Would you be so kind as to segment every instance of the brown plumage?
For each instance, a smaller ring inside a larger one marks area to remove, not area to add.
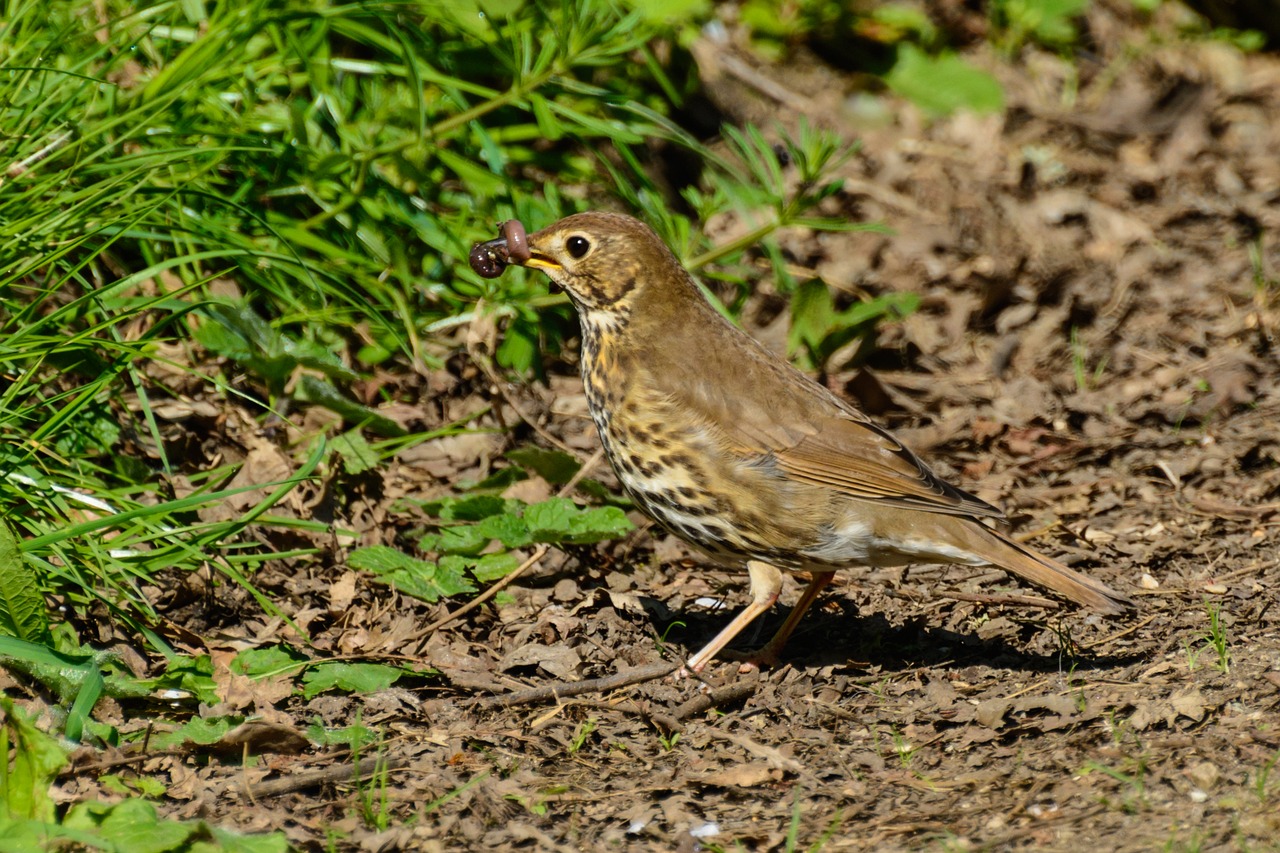
[[[982,521],[1002,519],[1000,510],[942,481],[914,454],[852,406],[771,353],[716,312],[698,290],[690,275],[651,229],[634,218],[605,212],[573,215],[529,236],[517,222],[504,224],[504,238],[477,246],[473,253],[494,276],[510,261],[543,271],[570,295],[583,328],[581,365],[589,406],[607,455],[626,491],[641,509],[673,533],[721,560],[747,565],[753,602],[687,664],[699,672],[737,633],[774,603],[781,588],[781,570],[811,572],[809,587],[775,636],[752,662],[773,663],[797,622],[838,569],[923,562],[997,566],[1094,610],[1114,614],[1133,604],[1126,596],[1022,545]]]

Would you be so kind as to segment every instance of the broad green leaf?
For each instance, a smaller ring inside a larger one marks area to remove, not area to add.
[[[267,676],[288,672],[299,667],[306,662],[306,658],[286,646],[277,645],[241,650],[230,663],[229,668],[232,672],[253,677]]]
[[[568,535],[561,541],[573,544],[586,544],[619,537],[634,530],[634,526],[622,510],[616,507],[599,507],[584,510],[572,519]]]
[[[450,557],[442,557],[438,565],[414,558],[388,546],[370,546],[353,552],[347,561],[351,567],[372,573],[382,582],[391,584],[404,593],[429,602],[466,592],[474,591],[474,587],[462,571],[466,563],[449,562]]]
[[[83,803],[72,808],[64,821],[64,827],[91,832],[111,849],[139,853],[162,853],[179,849],[191,838],[195,826],[175,821],[160,820],[154,806],[145,800],[134,797],[112,805],[101,803]]]
[[[37,577],[31,565],[24,559],[12,530],[0,520],[0,634],[39,643],[48,641],[49,635],[46,607]]]
[[[479,494],[465,497],[447,497],[423,504],[423,510],[446,521],[477,521],[509,510],[512,504],[500,496],[487,494]]]
[[[534,541],[556,543],[583,544],[616,537],[630,531],[633,527],[620,509],[613,507],[582,509],[566,498],[557,497],[541,503],[530,506],[525,510],[524,517]]]
[[[514,554],[507,553],[491,554],[480,557],[470,569],[478,581],[486,583],[500,579],[515,570],[521,562]]]
[[[966,109],[976,112],[1000,112],[1005,104],[1003,90],[994,77],[972,66],[954,54],[929,55],[910,43],[902,43],[898,48],[897,61],[885,77],[885,81],[892,90],[935,116],[944,116],[961,109]]]
[[[477,525],[460,525],[441,528],[438,538],[438,549],[443,553],[469,555],[476,555],[486,547],[495,536],[490,534],[487,529],[490,522],[502,520],[509,517],[495,516]]]
[[[508,548],[516,548],[525,546],[534,541],[527,519],[510,514],[493,515],[478,524],[475,528],[478,533],[488,538],[497,540]]]
[[[555,497],[543,502],[526,507],[523,514],[524,521],[536,541],[554,542],[569,532],[573,517],[578,512],[578,508],[569,498]]]
[[[56,806],[49,795],[49,790],[59,771],[67,762],[66,753],[57,740],[39,730],[25,712],[16,708],[10,697],[0,695],[0,709],[4,716],[0,723],[0,759],[8,763],[11,748],[13,767],[1,768],[0,777],[5,783],[0,789],[0,820],[23,819],[54,820]]]
[[[189,692],[199,702],[210,705],[215,704],[221,700],[217,693],[217,686],[212,676],[213,666],[211,657],[207,654],[194,657],[179,654],[167,662],[165,672],[156,678],[138,682],[139,686],[151,691],[176,690]]]
[[[148,740],[153,748],[160,749],[187,747],[194,745],[207,746],[218,742],[231,730],[243,722],[243,718],[231,717],[195,717],[178,727],[168,730],[154,730]]]
[[[303,695],[307,700],[323,692],[334,689],[355,693],[369,693],[384,690],[405,674],[403,669],[382,664],[364,663],[332,662],[309,667],[303,676]]]

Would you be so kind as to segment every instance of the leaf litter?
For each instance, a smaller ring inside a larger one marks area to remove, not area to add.
[[[447,435],[402,451],[395,466],[368,467],[367,444],[351,444],[342,505],[322,481],[274,510],[327,521],[333,530],[255,528],[273,549],[318,552],[272,561],[254,579],[281,610],[265,617],[245,589],[193,576],[153,597],[176,638],[208,637],[224,711],[259,714],[253,727],[174,735],[169,746],[130,760],[141,774],[169,779],[165,813],[253,830],[282,828],[296,844],[319,849],[334,830],[360,849],[782,849],[796,820],[801,843],[830,849],[1031,848],[1272,845],[1280,830],[1280,617],[1280,194],[1280,62],[1187,40],[1148,50],[1120,80],[1086,73],[1071,111],[1049,94],[1071,69],[1057,56],[1028,49],[1023,68],[990,63],[1006,89],[1006,114],[927,121],[907,104],[889,127],[841,128],[863,141],[825,215],[886,222],[892,231],[786,235],[786,252],[837,290],[915,295],[920,309],[884,329],[865,367],[834,366],[824,380],[859,400],[946,475],[1007,509],[1037,546],[1139,597],[1140,612],[1122,621],[1063,611],[994,570],[927,567],[848,571],[800,628],[780,670],[740,677],[731,663],[712,664],[705,684],[658,679],[517,705],[476,699],[601,679],[669,662],[704,643],[745,599],[745,578],[701,559],[619,507],[585,509],[557,493],[597,447],[572,363],[551,364],[548,386],[501,387],[463,358],[420,378],[423,407],[383,413],[402,429],[516,425],[512,431]],[[296,464],[245,416],[196,401],[154,413],[175,429],[200,430],[207,455],[246,460],[232,487],[285,480]],[[523,552],[539,541],[560,542],[488,603],[424,633],[450,614],[497,541]],[[274,659],[254,674],[227,669],[235,653],[286,643],[340,662],[309,671],[302,691],[285,689],[301,660]],[[510,450],[528,474],[487,499],[454,498],[456,484],[501,476]],[[1104,63],[1132,38],[1103,3],[1090,12]],[[369,791],[386,798],[392,826],[380,830],[353,816]],[[65,801],[103,794],[99,781],[73,768],[56,794]],[[574,494],[609,495],[612,475],[597,464]],[[408,559],[396,543],[425,539],[437,562]],[[262,495],[246,490],[223,517],[235,517]],[[722,90],[718,108],[733,117],[736,95]],[[747,309],[748,320],[765,317],[763,293]]]

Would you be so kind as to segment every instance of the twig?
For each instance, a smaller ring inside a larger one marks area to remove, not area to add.
[[[716,707],[750,697],[757,691],[760,682],[758,678],[743,677],[729,684],[705,693],[700,693],[681,704],[670,714],[655,712],[649,714],[650,719],[668,733],[679,731],[683,722],[690,717]]]
[[[495,696],[477,698],[466,704],[472,707],[487,708],[504,707],[553,701],[586,693],[606,691],[662,678],[678,669],[682,663],[664,661],[658,663],[631,669],[608,676],[576,682],[551,684]]]
[[[713,708],[748,698],[756,693],[760,683],[758,678],[741,678],[734,682],[706,693],[701,693],[688,700],[678,707],[672,715],[675,720],[680,721]]]
[[[1051,609],[1056,609],[1060,607],[1058,602],[1040,597],[1014,594],[986,594],[964,593],[956,591],[946,591],[941,594],[945,597],[957,600],[988,604],[1004,604]]]
[[[510,573],[494,583],[481,594],[464,605],[424,627],[409,639],[426,638],[442,627],[473,611],[492,598],[500,591],[512,583],[546,554],[549,549],[548,544],[539,544],[524,562]]]
[[[1089,649],[1112,642],[1127,635],[1137,631],[1161,615],[1160,613],[1154,613],[1132,625],[1122,630],[1102,638],[1086,643],[1079,644],[1081,649]]]
[[[249,788],[249,798],[269,798],[320,786],[326,784],[364,777],[380,770],[390,771],[404,767],[411,763],[408,757],[365,758],[354,764],[336,764],[321,770],[297,774],[282,778],[268,781]]]

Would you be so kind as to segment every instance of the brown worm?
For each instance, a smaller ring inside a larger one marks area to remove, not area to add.
[[[472,268],[477,274],[485,278],[498,278],[511,262],[522,264],[530,258],[525,227],[519,220],[507,220],[500,225],[501,236],[493,240],[475,244],[469,254],[469,261]]]
[[[518,220],[513,219],[505,222],[500,227],[501,233],[506,242],[508,256],[511,263],[524,264],[530,257],[530,252],[528,248],[526,231],[522,223]]]

